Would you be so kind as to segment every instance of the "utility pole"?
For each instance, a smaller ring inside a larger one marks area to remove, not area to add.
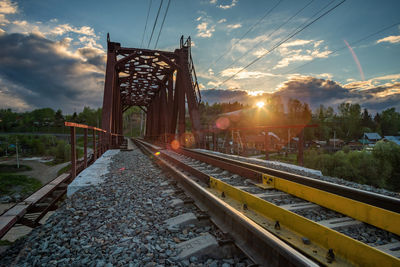
[[[19,160],[18,147],[18,138],[16,138],[16,151],[17,165],[18,170],[20,166],[19,164]]]
[[[334,131],[334,151],[336,148],[336,131]]]

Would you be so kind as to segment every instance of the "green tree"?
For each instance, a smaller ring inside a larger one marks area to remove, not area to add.
[[[381,115],[381,126],[382,134],[391,136],[392,135],[398,135],[400,132],[400,113],[396,112],[395,108],[391,108],[383,111]]]

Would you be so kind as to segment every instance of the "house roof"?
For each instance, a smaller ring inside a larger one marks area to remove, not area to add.
[[[398,145],[400,145],[400,141],[397,136],[384,136],[384,139],[395,143]]]
[[[364,135],[367,139],[372,140],[379,140],[383,138],[377,133],[364,133]]]

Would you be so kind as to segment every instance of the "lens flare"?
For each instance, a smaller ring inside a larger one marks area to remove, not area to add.
[[[221,117],[216,120],[216,126],[219,130],[220,129],[224,130],[228,128],[230,124],[230,120],[228,118],[224,117]]]
[[[160,152],[158,151],[154,153],[155,156],[159,156],[160,154]]]
[[[172,149],[177,150],[180,146],[180,144],[178,140],[173,140],[171,143],[171,145]]]
[[[357,56],[352,48],[346,40],[344,40],[345,43],[351,53],[354,60],[357,66],[360,73],[360,75],[363,81],[365,80],[365,77],[360,63]]]

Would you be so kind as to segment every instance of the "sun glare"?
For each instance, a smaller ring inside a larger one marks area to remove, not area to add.
[[[256,106],[259,108],[263,108],[265,105],[265,103],[261,101],[260,101],[256,103]]]

